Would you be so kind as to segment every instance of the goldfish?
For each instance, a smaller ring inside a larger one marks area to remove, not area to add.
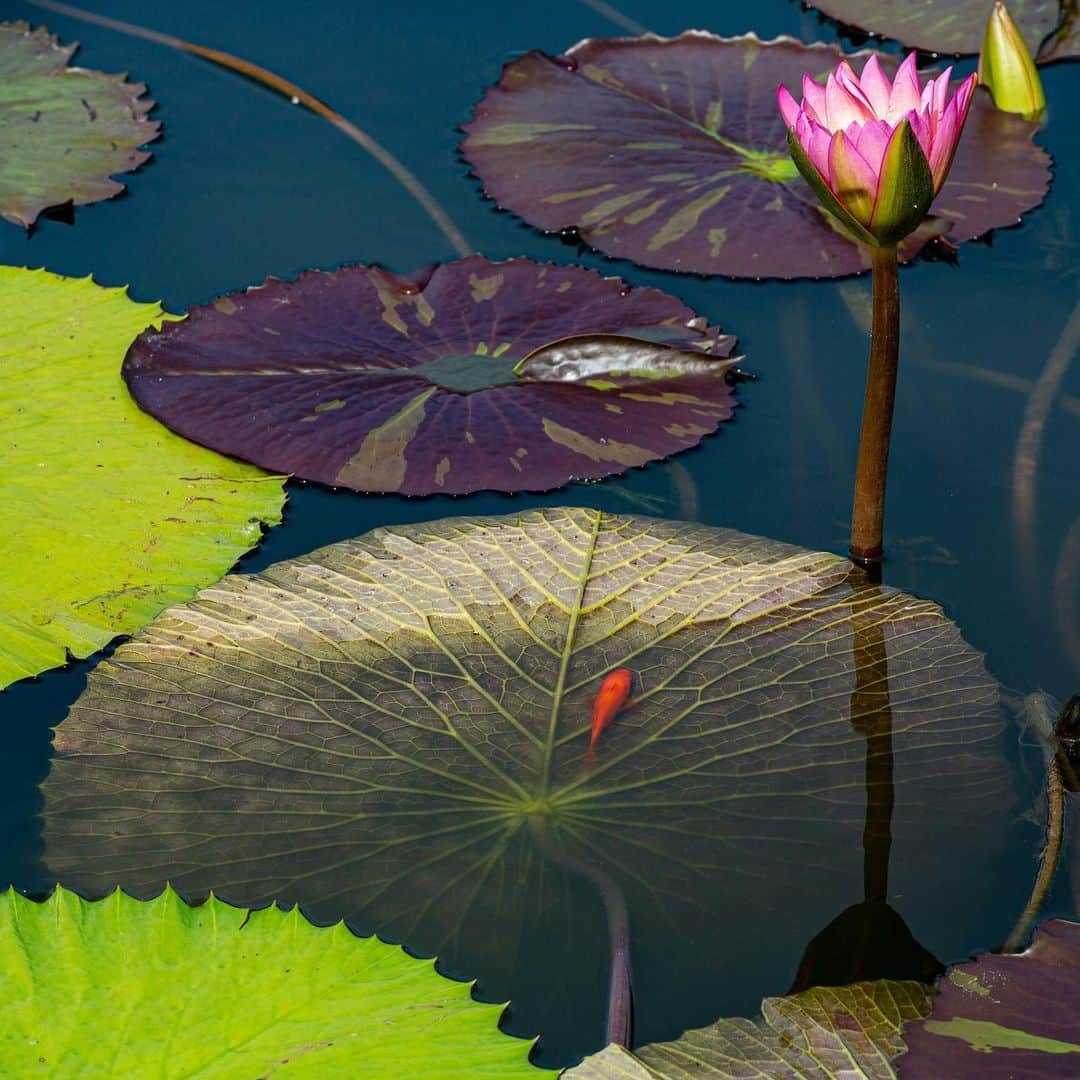
[[[589,744],[585,756],[585,765],[589,766],[595,763],[596,757],[595,747],[601,733],[607,728],[618,713],[629,705],[627,700],[632,687],[633,675],[629,669],[620,668],[611,672],[604,678],[593,704],[592,724]]]

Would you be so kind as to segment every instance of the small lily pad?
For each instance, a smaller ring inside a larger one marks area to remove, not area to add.
[[[875,0],[813,0],[809,5],[831,18],[862,31],[901,42],[904,46],[926,52],[959,55],[979,53],[994,0]],[[1062,19],[1063,6],[1056,0],[1008,0],[1008,8],[1033,56],[1040,62],[1065,58],[1068,26],[1060,37],[1056,32]]]
[[[132,302],[122,290],[35,270],[0,266],[0,500],[7,516],[0,537],[0,687],[64,663],[68,656],[86,657],[222,575],[260,540],[264,527],[279,522],[284,498],[281,479],[181,440],[136,407],[119,376],[124,352],[140,331],[167,318],[158,304]]]
[[[26,22],[0,23],[0,212],[10,222],[30,228],[43,210],[66,203],[82,205],[111,197],[125,189],[111,174],[134,170],[151,156],[140,147],[158,137],[160,125],[146,116],[155,103],[144,96],[145,85],[127,82],[125,76],[67,67],[77,45],[63,46],[42,27],[32,31]]]
[[[92,904],[59,886],[45,903],[35,903],[10,890],[0,896],[0,1007],[4,1016],[0,1071],[5,1076],[202,1078],[216,1080],[283,1075],[314,1080],[332,1076],[368,1076],[399,1080],[511,1080],[539,1075],[528,1062],[529,1044],[498,1032],[501,1007],[472,1001],[469,985],[442,978],[432,966],[374,938],[359,939],[342,925],[315,928],[295,909],[246,911],[214,899],[190,908],[169,887],[152,901],[140,902],[118,891]]]
[[[789,158],[783,121],[776,106],[776,85],[799,86],[805,70],[821,78],[846,56],[836,45],[805,45],[787,36],[764,42],[752,34],[730,39],[690,30],[680,36],[585,40],[557,59],[534,50],[506,66],[498,85],[488,90],[467,128],[463,149],[492,199],[549,233],[573,228],[587,244],[609,255],[668,270],[745,277],[835,277],[869,268],[870,252],[835,228]],[[1040,203],[1049,185],[1049,156],[1031,142],[1037,126],[995,109],[986,92],[978,92],[949,177],[933,206],[933,216],[901,246],[901,258],[910,259],[936,234],[963,241],[1019,220],[1020,214]],[[897,59],[880,54],[881,65],[892,75]],[[848,57],[858,68],[871,53]]]
[[[889,1061],[904,1049],[902,1026],[929,1014],[931,989],[916,981],[876,981],[834,988],[815,988],[792,997],[769,998],[762,1002],[762,1019],[722,1019],[706,1028],[687,1032],[674,1042],[649,1045],[632,1052],[611,1045],[563,1074],[565,1080],[846,1080],[891,1080],[895,1075]],[[938,1080],[952,1073],[939,1073]]]
[[[404,278],[366,265],[304,274],[291,283],[276,280],[193,309],[186,320],[144,333],[127,354],[123,375],[141,407],[190,440],[277,471],[360,491],[417,495],[550,490],[575,479],[608,477],[694,446],[731,414],[735,402],[727,379],[735,338],[722,334],[675,298],[651,288],[633,288],[589,270],[517,259],[498,263],[476,255]]]
[[[939,985],[930,1017],[912,1026],[904,1036],[909,1050],[895,1062],[901,1080],[1030,1080],[1055,1077],[1066,1078],[1080,1076],[1080,1018],[1076,1006],[1080,990],[1080,924],[1055,919],[1039,926],[1030,947],[1023,954],[1009,955],[986,954],[952,969]]]

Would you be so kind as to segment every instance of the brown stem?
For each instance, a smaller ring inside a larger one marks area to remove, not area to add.
[[[882,539],[888,455],[897,375],[899,338],[899,293],[897,251],[894,246],[873,248],[873,315],[869,361],[856,474],[851,536],[851,558],[861,565],[879,562],[883,554]]]
[[[1024,943],[1050,888],[1058,864],[1063,840],[1065,797],[1060,766],[1056,756],[1051,756],[1048,763],[1046,785],[1048,812],[1046,843],[1041,856],[1039,867],[1029,900],[1003,948],[1003,952],[1009,953],[1017,951]]]
[[[532,833],[542,851],[553,863],[588,880],[598,889],[606,910],[611,951],[608,1007],[605,1045],[616,1044],[628,1048],[630,1044],[632,1020],[632,998],[628,911],[623,893],[616,882],[603,870],[562,850],[549,836],[545,819],[538,815],[530,815],[529,822]]]
[[[386,168],[426,212],[458,254],[463,257],[471,254],[472,248],[435,198],[412,172],[395,156],[370,135],[348,120],[331,107],[296,84],[254,63],[220,50],[210,48],[140,26],[104,16],[55,0],[28,0],[32,5],[72,18],[189,53],[236,72],[288,98],[293,104],[302,105],[329,122],[349,138],[358,144]]]

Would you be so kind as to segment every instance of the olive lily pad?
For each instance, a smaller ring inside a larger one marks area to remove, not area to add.
[[[776,85],[799,86],[805,71],[821,78],[846,55],[835,45],[805,45],[787,36],[764,42],[752,34],[732,39],[692,30],[676,38],[586,39],[557,59],[535,50],[505,66],[499,85],[487,91],[466,131],[463,149],[492,199],[547,232],[574,228],[585,242],[605,253],[661,269],[742,277],[832,277],[867,270],[870,252],[837,230],[789,159],[784,124],[776,105]],[[901,246],[901,257],[910,260],[929,239],[944,232],[957,242],[1018,221],[1020,214],[1040,204],[1049,184],[1049,156],[1031,142],[1036,125],[996,110],[985,92],[977,93],[951,172],[927,222]],[[896,58],[878,57],[891,75]],[[859,67],[869,53],[848,57]]]
[[[646,1046],[632,1052],[612,1044],[563,1074],[564,1080],[891,1080],[895,1075],[889,1061],[905,1049],[901,1034],[903,1026],[929,1014],[931,990],[917,981],[863,982],[836,988],[815,988],[793,997],[769,998],[762,1002],[762,1020],[722,1019],[704,1029],[688,1031],[676,1041]]]
[[[283,500],[282,479],[234,462],[177,438],[135,406],[125,389],[119,370],[125,350],[140,331],[164,318],[160,305],[131,302],[122,290],[39,271],[0,266],[0,479],[0,498],[7,517],[0,538],[0,686],[64,663],[68,655],[84,658],[220,576],[259,541],[264,526],[279,522]]]
[[[831,18],[865,32],[896,40],[908,47],[934,53],[953,54],[976,54],[981,50],[987,22],[994,0],[900,0],[814,0],[810,5]],[[1009,12],[1019,28],[1029,49],[1038,62],[1063,58],[1058,52],[1062,47],[1057,34],[1064,6],[1056,0],[1008,0]]]
[[[891,698],[895,833],[934,827],[949,865],[917,843],[894,870],[897,888],[959,868],[947,838],[961,826],[967,855],[998,842],[998,809],[1009,786],[998,748],[1001,727],[995,683],[937,606],[867,582],[845,559],[727,530],[581,509],[559,509],[380,530],[251,575],[233,575],[158,618],[91,673],[86,691],[57,730],[53,770],[44,783],[45,858],[52,874],[95,893],[119,884],[141,896],[170,880],[187,895],[215,892],[233,902],[300,901],[317,918],[348,918],[479,977],[485,994],[514,999],[518,1021],[547,1034],[561,1017],[602,1016],[608,954],[596,889],[545,857],[546,844],[602,869],[626,897],[636,957],[647,965],[636,992],[640,1033],[665,1010],[674,971],[738,969],[741,945],[758,957],[760,934],[795,962],[812,929],[861,876],[868,745],[860,730],[860,632],[877,628],[888,675],[874,677],[877,696]],[[585,768],[591,704],[603,675],[617,666],[632,670],[636,705],[616,717]]]
[[[188,907],[170,888],[146,903],[117,892],[93,904],[59,887],[45,903],[34,903],[11,890],[0,896],[0,1002],[5,1020],[0,1044],[0,1072],[4,1075],[201,1077],[212,1080],[279,1075],[314,1078],[345,1075],[428,1080],[506,1080],[537,1075],[528,1062],[528,1044],[501,1034],[496,1026],[501,1007],[472,1001],[469,986],[439,976],[431,965],[375,938],[359,939],[341,924],[326,929],[310,925],[297,909],[246,911],[211,898],[200,907]]]
[[[905,1035],[909,1050],[895,1062],[901,1080],[935,1080],[946,1076],[953,1080],[1027,1080],[1080,1075],[1080,1021],[1075,1004],[1080,993],[1080,924],[1055,919],[1038,927],[1032,945],[1021,955],[984,955],[952,969],[939,985],[930,1018],[912,1026]]]
[[[146,116],[155,103],[144,97],[145,85],[125,81],[124,75],[112,75],[66,66],[77,45],[63,46],[43,28],[33,30],[24,22],[0,23],[0,190],[0,216],[29,228],[44,209],[67,203],[81,205],[109,198],[124,190],[124,185],[111,178],[114,173],[132,171],[151,156],[139,147],[158,137],[160,125]]]
[[[136,401],[174,430],[197,442],[277,471],[356,490],[420,495],[496,491],[551,490],[576,479],[612,476],[695,445],[731,414],[734,400],[727,378],[733,342],[673,297],[649,288],[634,289],[585,269],[514,260],[496,263],[474,256],[404,278],[365,265],[305,274],[292,283],[275,280],[191,311],[186,321],[142,334],[125,359],[124,374]]]

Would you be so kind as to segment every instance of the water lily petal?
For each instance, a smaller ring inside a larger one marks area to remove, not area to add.
[[[929,159],[932,146],[931,122],[926,109],[910,113],[908,119],[912,129],[916,136],[924,154]]]
[[[935,194],[940,191],[948,172],[958,141],[960,126],[958,101],[955,95],[946,108],[939,122],[931,152],[928,157],[934,181]]]
[[[814,80],[809,73],[804,73],[802,85],[803,95],[802,108],[811,114],[811,118],[824,125],[827,113],[825,90],[823,86]]]
[[[836,77],[845,90],[857,101],[861,104],[870,116],[874,116],[874,109],[861,87],[859,80],[846,60],[837,65]]]
[[[892,89],[892,84],[882,69],[876,55],[872,55],[865,64],[860,79],[860,85],[863,92],[877,117],[882,119],[887,115]]]
[[[777,101],[786,127],[790,129],[794,127],[801,111],[800,107],[784,84],[777,88]]]
[[[891,124],[896,125],[909,112],[919,108],[921,93],[917,71],[915,54],[911,53],[901,64],[894,80],[888,108],[885,117]]]
[[[825,88],[827,114],[826,125],[831,132],[841,131],[853,122],[864,122],[874,118],[869,108],[847,90],[834,73],[830,73]]]
[[[805,113],[800,113],[795,128],[795,135],[813,165],[827,184],[829,175],[829,150],[831,139],[829,132],[822,126],[811,121]]]
[[[859,153],[846,132],[837,132],[832,137],[829,156],[829,186],[843,206],[862,224],[868,224],[874,208],[878,179],[876,173]]]
[[[893,130],[891,126],[883,120],[869,122],[860,128],[858,136],[855,141],[858,152],[874,171],[877,175],[880,171],[883,157]]]
[[[948,92],[953,68],[950,64],[940,76],[932,81],[933,91],[931,97],[931,107],[934,114],[939,118],[943,113],[947,102]]]

